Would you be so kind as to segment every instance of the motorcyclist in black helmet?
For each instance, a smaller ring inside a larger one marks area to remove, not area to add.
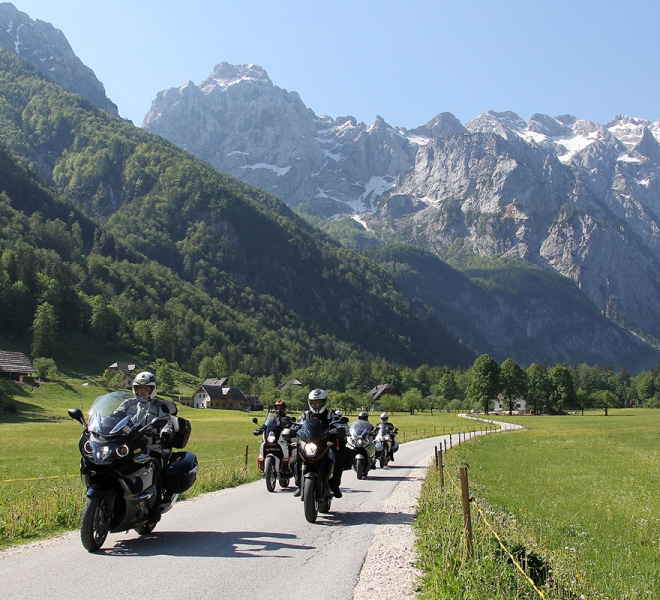
[[[333,476],[328,483],[335,497],[340,499],[343,495],[340,489],[343,470],[344,454],[346,444],[345,440],[346,430],[342,427],[338,427],[339,416],[332,410],[328,406],[328,397],[325,391],[317,388],[311,391],[308,396],[308,402],[309,410],[303,412],[298,420],[298,424],[301,424],[308,419],[314,418],[320,420],[327,432],[330,431],[330,437],[335,443],[333,449],[335,456],[335,460]],[[300,496],[300,486],[299,465],[296,464],[296,471],[295,476],[298,487],[293,496]]]
[[[358,420],[363,420],[368,421],[368,416],[369,416],[367,411],[361,411],[358,415]]]

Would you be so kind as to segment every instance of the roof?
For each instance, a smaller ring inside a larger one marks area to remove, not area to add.
[[[375,386],[369,393],[374,396],[374,399],[378,399],[381,395],[394,395],[401,396],[400,392],[393,386],[388,383],[385,383]]]
[[[134,371],[137,369],[137,365],[135,364],[118,361],[109,366],[108,369],[116,368],[122,375],[127,376],[133,375]]]
[[[218,398],[222,398],[226,397],[222,386],[212,385],[208,385],[204,383],[199,386],[199,388],[203,389],[206,394],[212,399]]]
[[[279,388],[277,389],[281,390],[287,387],[294,385],[302,386],[303,385],[299,380],[295,379],[286,382],[277,387]]]
[[[22,373],[26,375],[35,372],[30,359],[21,352],[7,352],[4,350],[0,350],[0,372],[5,373]]]
[[[206,385],[213,386],[225,386],[228,378],[224,377],[225,378],[211,378],[207,379],[201,384],[202,386]]]

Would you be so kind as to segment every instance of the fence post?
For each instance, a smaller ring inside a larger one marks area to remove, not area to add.
[[[247,471],[248,465],[249,446],[249,445],[246,445],[245,454],[245,467]]]
[[[434,447],[435,453],[435,459],[436,471],[439,467],[438,460],[438,447],[436,446]]]
[[[471,558],[472,554],[472,531],[471,518],[470,503],[468,479],[467,470],[467,466],[460,466],[460,473],[461,487],[462,497],[464,530],[466,537],[467,559]]]
[[[446,454],[447,450],[447,442],[446,440],[447,439],[443,440],[444,444],[444,451]]]
[[[439,473],[440,477],[441,491],[444,492],[444,470],[443,459],[442,448],[441,446],[440,451],[438,458],[439,460]]]

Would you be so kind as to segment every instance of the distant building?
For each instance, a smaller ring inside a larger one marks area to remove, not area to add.
[[[21,381],[26,377],[34,375],[35,371],[30,359],[24,354],[19,352],[0,351],[0,375],[4,378]]]
[[[118,374],[122,376],[122,384],[125,389],[130,389],[132,385],[132,382],[135,376],[139,371],[140,368],[135,364],[123,362],[115,362],[106,369],[113,376]]]
[[[238,387],[219,385],[215,383],[207,383],[205,380],[195,391],[192,397],[192,408],[202,408],[240,410],[249,410],[251,405]],[[226,382],[226,377],[218,380],[208,380],[206,381]]]
[[[293,386],[301,386],[303,385],[299,380],[295,379],[294,380],[290,380],[278,386],[277,389],[281,391],[282,390],[288,387]]]
[[[509,411],[509,404],[507,400],[503,395],[499,395],[494,404],[494,408],[493,412],[499,412],[501,413]],[[519,413],[523,413],[527,412],[527,407],[525,398],[520,396],[515,399],[513,412]]]

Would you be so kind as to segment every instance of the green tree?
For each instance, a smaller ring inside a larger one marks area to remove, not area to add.
[[[548,374],[551,385],[551,389],[549,397],[550,408],[558,413],[562,413],[567,407],[575,405],[577,401],[573,378],[570,369],[564,365],[555,365],[549,370]]]
[[[415,410],[422,410],[425,406],[424,398],[421,391],[417,388],[411,388],[403,394],[403,406],[408,409],[411,415],[414,415]]]
[[[212,358],[206,355],[201,361],[199,365],[198,373],[200,378],[204,380],[217,377],[214,362]]]
[[[526,372],[527,380],[527,395],[526,397],[528,409],[535,414],[540,414],[549,402],[550,386],[550,382],[546,370],[536,363],[534,363],[528,367]]]
[[[512,415],[513,409],[517,398],[525,395],[526,387],[526,373],[513,359],[509,358],[502,363],[500,370],[500,388],[507,402],[509,410],[509,415]]]
[[[500,370],[498,363],[491,357],[487,354],[481,354],[475,361],[472,368],[470,379],[467,389],[467,395],[468,399],[473,405],[482,407],[485,414],[488,414],[489,409],[500,390],[499,374]]]
[[[226,361],[222,353],[217,353],[213,358],[213,362],[215,370],[215,377],[219,378],[224,377],[228,375],[228,366]]]
[[[31,350],[33,356],[38,357],[51,357],[54,351],[57,332],[57,321],[54,310],[51,304],[45,302],[37,307],[34,318],[32,329],[33,338]]]
[[[608,408],[620,408],[622,404],[618,396],[609,390],[599,390],[590,395],[590,399],[593,406],[604,410],[605,416],[608,416]]]
[[[404,402],[402,397],[394,394],[387,394],[381,396],[379,401],[381,409],[388,412],[394,412],[395,410],[399,410],[405,407]]]
[[[176,365],[163,360],[157,360],[156,376],[159,382],[159,387],[163,392],[175,390],[176,385]]]

